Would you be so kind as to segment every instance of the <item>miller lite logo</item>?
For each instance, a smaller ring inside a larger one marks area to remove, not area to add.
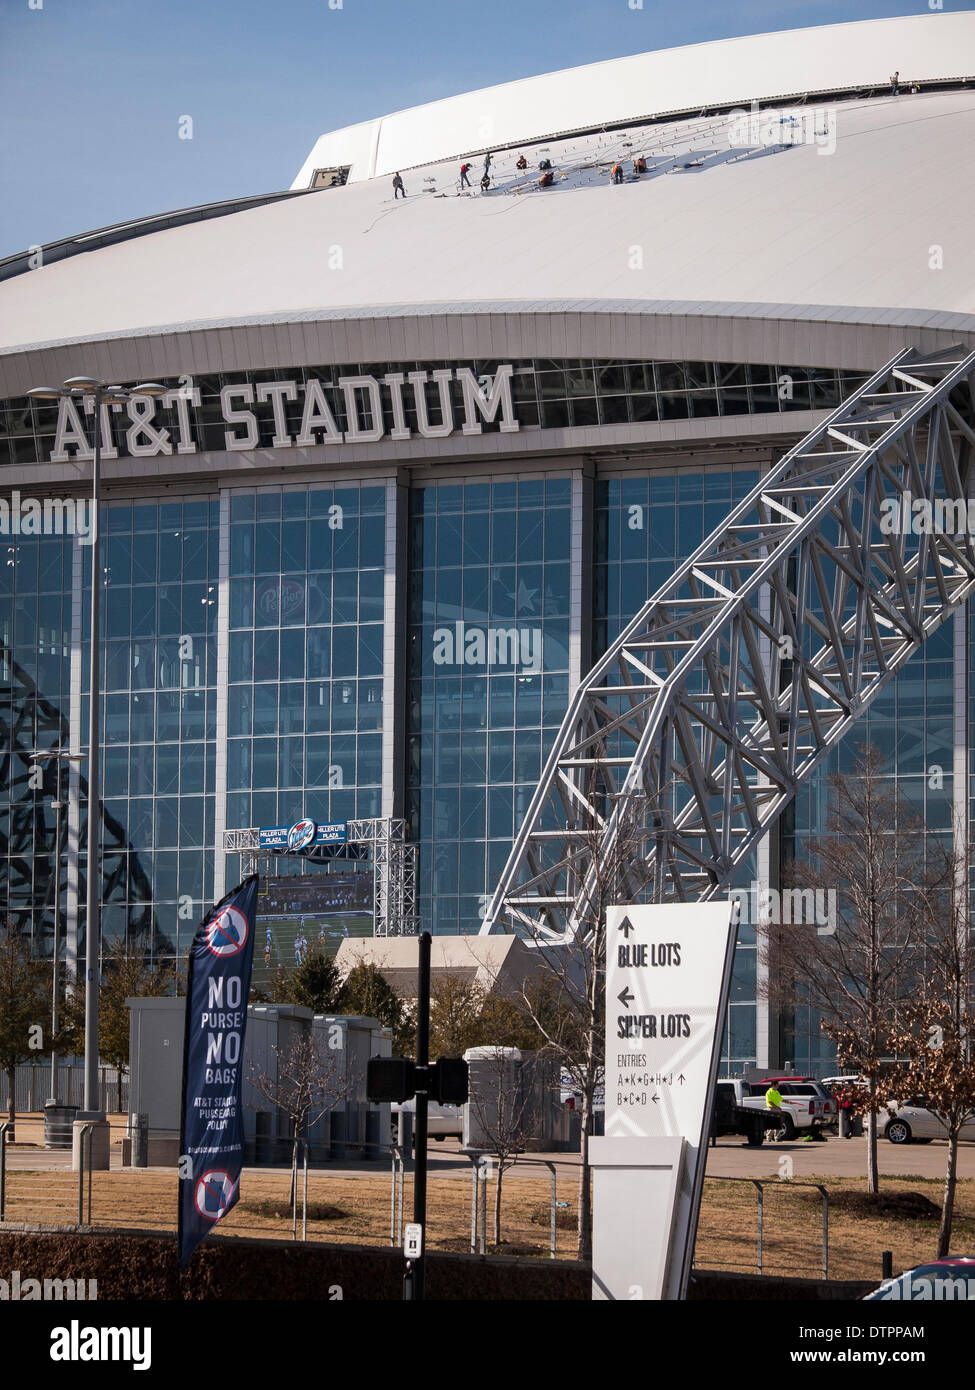
[[[317,832],[317,823],[310,819],[303,819],[291,827],[288,833],[287,842],[288,851],[297,852],[303,849],[312,843]]]

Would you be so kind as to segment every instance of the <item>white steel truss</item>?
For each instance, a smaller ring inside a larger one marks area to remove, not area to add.
[[[500,930],[522,933],[538,945],[587,937],[592,884],[609,870],[620,845],[636,845],[645,862],[616,867],[635,892],[654,901],[704,901],[727,890],[732,875],[817,766],[925,640],[975,589],[975,549],[968,519],[969,476],[974,452],[975,352],[905,350],[878,372],[781,459],[637,614],[576,690],[482,925],[482,934]]]
[[[345,845],[369,851],[372,860],[374,893],[374,936],[415,935],[418,930],[416,897],[417,887],[417,846],[405,840],[405,821],[401,818],[372,818],[348,821]],[[244,876],[257,872],[285,854],[261,848],[258,828],[228,830],[224,832],[223,847],[226,853],[242,854]],[[340,846],[322,845],[303,850],[300,857],[316,862],[333,861]]]

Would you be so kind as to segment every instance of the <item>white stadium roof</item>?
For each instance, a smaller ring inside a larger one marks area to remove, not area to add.
[[[291,187],[308,188],[315,168],[351,165],[350,182],[479,149],[647,117],[819,92],[887,86],[890,74],[899,70],[904,80],[965,77],[975,65],[975,14],[964,12],[856,22],[716,41],[621,58],[502,84],[401,111],[320,136]]]
[[[527,146],[531,173],[516,170],[517,145],[495,154],[491,193],[470,192],[458,193],[456,157],[439,160],[472,126],[482,94],[448,100],[372,123],[379,167],[409,147],[429,163],[404,171],[409,198],[394,203],[390,177],[362,178],[353,146],[361,127],[323,138],[360,176],[349,184],[119,241],[0,282],[0,394],[13,394],[38,375],[45,346],[138,338],[140,371],[219,370],[225,360],[244,365],[239,345],[217,331],[279,327],[272,360],[265,341],[248,349],[255,366],[321,360],[380,360],[416,355],[390,324],[436,318],[440,356],[493,355],[487,336],[476,341],[461,327],[445,342],[442,325],[470,315],[515,316],[638,315],[645,355],[679,355],[680,339],[654,340],[652,321],[730,321],[722,359],[758,360],[764,348],[740,329],[746,323],[888,325],[901,342],[917,328],[975,338],[975,90],[947,88],[890,96],[886,76],[896,66],[905,82],[957,81],[975,65],[975,11],[768,35],[624,59],[489,90],[519,95],[504,108],[513,140],[545,139],[544,118],[552,131],[630,117],[632,125]],[[802,91],[831,91],[859,85],[879,92],[798,108],[792,124],[764,111],[755,129],[733,129],[728,113],[638,124],[645,106],[673,109]],[[832,340],[797,331],[783,360],[814,360]],[[607,176],[612,162],[647,157],[648,174],[613,187]],[[334,326],[382,320],[373,351]],[[207,334],[217,348],[187,367],[185,334]],[[537,162],[547,156],[556,169],[555,187],[539,190]],[[588,355],[633,351],[633,335],[601,352],[595,344]],[[122,359],[108,355],[103,370],[118,376]],[[298,327],[317,324],[315,348]],[[301,176],[320,164],[321,140]],[[171,344],[154,358],[149,339]],[[687,339],[686,356],[705,355]],[[585,356],[566,338],[563,351]]]

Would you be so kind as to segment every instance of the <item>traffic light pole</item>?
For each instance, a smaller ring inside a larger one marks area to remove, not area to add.
[[[429,1064],[430,969],[432,936],[428,931],[419,935],[416,1062],[420,1084],[416,1091],[415,1116],[415,1157],[413,1222],[420,1227],[422,1244],[418,1256],[408,1263],[404,1284],[404,1299],[422,1300],[424,1295],[425,1235],[427,1187],[428,1104],[430,1080],[428,1070]]]

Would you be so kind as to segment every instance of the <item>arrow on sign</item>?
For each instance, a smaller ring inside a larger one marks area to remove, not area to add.
[[[617,997],[620,1003],[627,1006],[635,997],[627,986],[624,988]]]
[[[628,916],[624,916],[624,918],[617,929],[623,932],[627,940],[628,940],[630,933],[635,929]]]
[[[659,1100],[659,1096],[655,1094],[652,1098],[651,1097],[653,1103],[657,1103]]]
[[[679,1084],[684,1084],[686,1080],[685,1074],[680,1074],[678,1077]]]

